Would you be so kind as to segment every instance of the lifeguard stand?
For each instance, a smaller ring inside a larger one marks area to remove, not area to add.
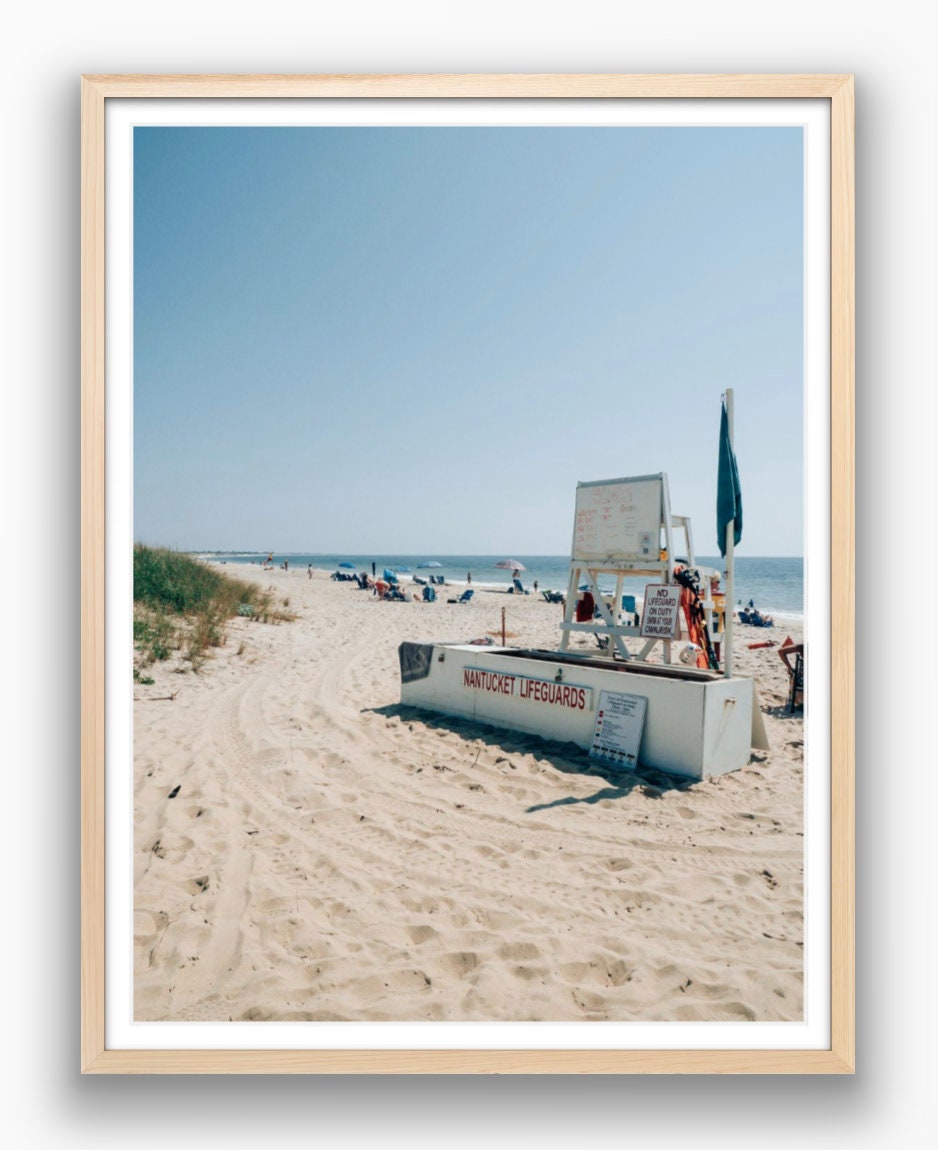
[[[655,642],[664,642],[665,663],[670,664],[673,606],[669,605],[662,620],[651,620],[646,602],[646,630],[662,636],[647,640],[637,656],[627,650],[626,638],[642,638],[640,628],[621,621],[623,579],[643,575],[673,586],[676,560],[696,567],[689,519],[671,515],[667,476],[662,474],[579,484],[567,598],[559,650],[479,646],[474,643],[402,643],[400,652],[402,704],[573,743],[592,752],[601,728],[605,745],[615,741],[622,752],[622,730],[615,721],[616,708],[645,706],[638,756],[641,765],[696,780],[740,769],[749,761],[751,748],[767,748],[764,726],[753,680],[694,665],[663,665],[646,661]],[[584,577],[592,589],[601,617],[578,623],[574,618],[577,588]],[[573,632],[589,632],[610,637],[606,651],[568,651]],[[599,591],[600,576],[615,575],[616,592],[611,602]],[[683,530],[687,553],[675,555],[673,536]]]
[[[646,660],[657,642],[662,641],[664,662],[671,663],[671,640],[648,639],[636,656],[626,647],[625,638],[641,638],[641,627],[622,620],[622,584],[625,577],[650,576],[665,584],[674,584],[675,551],[673,537],[675,529],[684,532],[685,554],[680,557],[692,568],[696,566],[690,517],[671,515],[667,474],[658,474],[578,483],[568,588],[560,649],[567,651],[572,632],[585,632],[608,637],[608,652],[625,660]],[[599,618],[576,623],[575,619],[578,590],[585,577],[599,612]],[[600,575],[615,575],[616,585],[611,608],[599,586]]]

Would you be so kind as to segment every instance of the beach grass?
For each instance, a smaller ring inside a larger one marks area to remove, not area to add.
[[[133,555],[135,668],[137,672],[155,662],[163,662],[176,653],[180,658],[180,670],[199,670],[212,649],[225,646],[229,621],[237,616],[264,623],[277,623],[294,619],[287,599],[278,601],[274,593],[220,572],[182,552],[137,543]]]

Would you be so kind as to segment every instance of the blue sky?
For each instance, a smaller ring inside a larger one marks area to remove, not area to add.
[[[800,128],[201,128],[134,129],[134,534],[138,540],[190,549],[272,549],[280,552],[565,554],[570,548],[576,481],[667,471],[674,512],[693,516],[697,552],[713,554],[720,393],[735,388],[737,452],[746,511],[741,555],[802,554],[803,200]]]

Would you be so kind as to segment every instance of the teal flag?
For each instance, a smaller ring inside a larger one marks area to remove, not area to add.
[[[717,504],[717,527],[718,543],[721,556],[726,555],[726,527],[732,519],[735,523],[734,530],[734,543],[739,544],[742,535],[743,513],[741,490],[737,464],[730,440],[728,418],[724,401],[721,410]]]

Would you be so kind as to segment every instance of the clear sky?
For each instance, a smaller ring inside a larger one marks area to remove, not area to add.
[[[577,481],[667,471],[674,513],[692,515],[697,553],[713,554],[720,393],[735,388],[737,454],[746,513],[740,555],[802,554],[803,206],[801,129],[777,127],[703,128],[203,128],[134,129],[134,538],[188,549],[275,550],[280,552],[568,554]]]

